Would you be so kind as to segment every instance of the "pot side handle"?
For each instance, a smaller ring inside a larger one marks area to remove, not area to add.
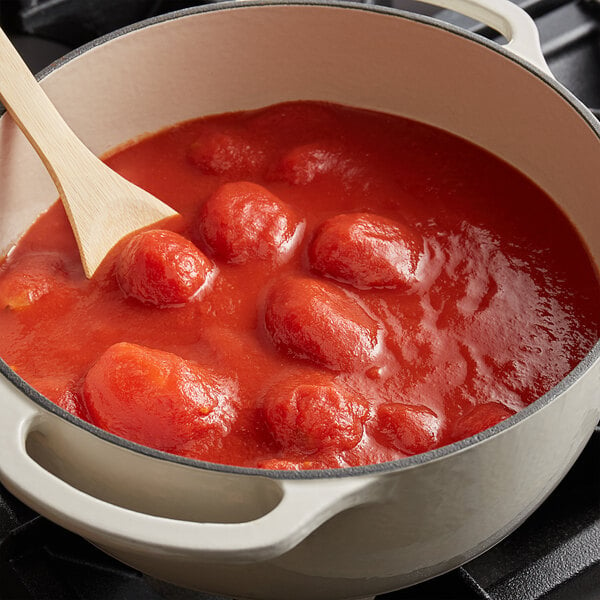
[[[134,511],[96,498],[72,486],[41,466],[27,453],[27,438],[46,418],[55,418],[13,387],[4,377],[0,377],[0,407],[3,417],[0,421],[0,479],[7,489],[36,511],[65,528],[108,548],[152,548],[155,553],[186,555],[205,562],[238,563],[262,561],[277,557],[294,547],[331,517],[348,508],[371,501],[373,479],[365,477],[341,477],[294,480],[277,480],[282,494],[281,500],[270,512],[253,521],[237,523],[192,522],[167,518]]]
[[[536,67],[540,70],[554,79],[543,55],[539,38],[539,33],[534,21],[524,10],[509,0],[418,0],[422,2],[457,12],[487,25],[504,36],[509,41],[503,47]]]

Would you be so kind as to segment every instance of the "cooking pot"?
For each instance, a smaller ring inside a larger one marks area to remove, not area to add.
[[[40,513],[143,572],[180,585],[239,598],[328,600],[366,596],[400,588],[450,570],[479,554],[511,532],[546,498],[576,459],[600,417],[599,344],[554,388],[520,413],[473,437],[411,458],[372,466],[325,471],[283,472],[230,467],[181,458],[136,445],[95,428],[58,408],[32,389],[3,362],[0,366],[0,480],[10,491]],[[116,32],[75,52],[42,73],[42,85],[79,136],[98,154],[137,136],[197,116],[256,108],[296,98],[322,100],[403,115],[458,134],[514,165],[552,196],[577,227],[596,262],[600,256],[600,127],[590,112],[552,77],[544,61],[533,22],[519,9],[506,0],[446,0],[435,3],[452,7],[499,30],[509,42],[501,46],[431,18],[365,5],[318,2],[268,2],[226,3],[169,14]],[[0,119],[0,246],[6,248],[55,200],[56,192],[42,164],[9,117]]]

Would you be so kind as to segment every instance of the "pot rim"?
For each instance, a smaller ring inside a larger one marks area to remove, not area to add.
[[[152,458],[201,469],[239,475],[268,477],[274,479],[300,479],[309,480],[371,475],[398,471],[422,465],[468,449],[502,433],[528,418],[551,403],[582,377],[600,357],[600,338],[585,357],[556,385],[528,406],[498,424],[475,435],[433,450],[397,460],[355,467],[295,471],[251,468],[209,462],[168,453],[135,443],[108,432],[64,410],[34,389],[0,358],[0,373],[10,381],[14,386],[42,408],[80,428],[106,441]],[[454,25],[431,17],[403,10],[341,0],[236,0],[232,0],[174,11],[139,21],[109,33],[77,48],[52,63],[37,74],[36,79],[41,81],[56,70],[89,51],[110,41],[146,27],[202,13],[224,10],[242,10],[255,7],[278,6],[308,6],[372,12],[417,22],[446,31],[482,45],[524,68],[554,90],[573,108],[592,130],[600,140],[600,122],[586,106],[559,82],[528,61],[514,54],[495,42]],[[0,107],[0,117],[6,112]]]

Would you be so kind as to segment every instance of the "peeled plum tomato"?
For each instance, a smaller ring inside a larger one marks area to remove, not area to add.
[[[479,404],[475,406],[461,418],[457,422],[454,427],[452,432],[452,436],[454,440],[464,439],[491,427],[511,416],[516,413],[512,410],[498,402],[488,402],[490,403]]]
[[[88,372],[83,385],[83,397],[93,423],[110,432],[135,442],[161,450],[170,451],[192,440],[209,435],[222,437],[228,433],[233,416],[235,400],[233,385],[217,376],[209,370],[197,364],[170,353],[123,342],[112,345],[106,350]]]
[[[14,311],[19,311],[31,306],[39,299],[60,286],[60,275],[65,275],[64,266],[59,255],[55,253],[45,252],[40,252],[32,254],[20,256],[9,267],[5,265],[0,271],[0,309],[7,308]]]
[[[323,378],[312,382],[291,382],[274,386],[266,395],[263,408],[267,425],[275,440],[287,449],[294,449],[307,453],[327,449],[342,451],[353,448],[360,442],[368,412],[367,406],[364,400],[351,391],[342,389],[330,379]]]
[[[416,454],[433,449],[438,445],[441,425],[441,421],[435,413],[426,406],[397,403],[384,403],[377,408],[375,437],[384,445],[400,451],[408,455]]]
[[[280,161],[269,171],[268,176],[271,180],[284,181],[294,185],[306,185],[312,182],[317,176],[329,173],[344,166],[345,162],[342,149],[336,145],[319,143],[310,143],[294,148],[284,155]]]
[[[258,170],[262,167],[265,160],[264,152],[259,148],[249,143],[241,134],[234,131],[212,131],[202,134],[190,147],[188,153],[189,160],[204,173],[212,175],[222,175],[237,178],[247,176]]]
[[[275,283],[266,298],[264,319],[267,333],[273,344],[279,351],[295,357],[308,359],[319,365],[338,371],[352,371],[373,366],[379,352],[378,323],[367,314],[357,301],[332,284],[303,277],[289,277]]]
[[[146,303],[153,304],[159,307],[165,307],[182,305],[193,297],[205,283],[213,266],[209,259],[191,242],[177,233],[164,230],[150,230],[136,234],[130,239],[117,257],[116,268],[116,277],[124,294]]]
[[[201,239],[206,245],[213,256],[233,264],[242,264],[252,260],[268,260],[275,261],[291,250],[300,222],[290,207],[265,188],[257,184],[248,182],[237,182],[222,185],[206,202],[201,209],[198,222],[198,232]]]
[[[77,386],[71,381],[65,381],[64,377],[54,376],[45,376],[30,382],[36,390],[44,396],[53,401],[56,405],[77,417],[88,420],[87,413]]]
[[[423,244],[418,234],[402,224],[377,215],[365,213],[340,214],[322,223],[313,239],[309,248],[309,259],[312,269],[319,274],[350,284],[359,289],[408,287],[417,281],[416,269],[423,249]]]

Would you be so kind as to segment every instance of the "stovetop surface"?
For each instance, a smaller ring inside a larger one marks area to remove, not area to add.
[[[600,427],[597,427],[589,443],[574,467],[549,499],[514,533],[492,549],[458,569],[417,586],[376,597],[384,600],[600,600]],[[49,600],[214,600],[214,596],[186,590],[156,581],[112,559],[81,538],[62,529],[30,510],[0,485],[0,599]],[[34,72],[39,70],[74,47],[121,26],[152,15],[202,3],[183,0],[85,0],[0,0],[0,21]],[[596,0],[517,0],[536,19],[545,56],[555,77],[582,100],[596,115],[600,115],[600,2]],[[442,11],[435,16],[494,39],[495,34],[488,29],[450,11]],[[418,8],[411,0],[384,0],[387,6]]]

